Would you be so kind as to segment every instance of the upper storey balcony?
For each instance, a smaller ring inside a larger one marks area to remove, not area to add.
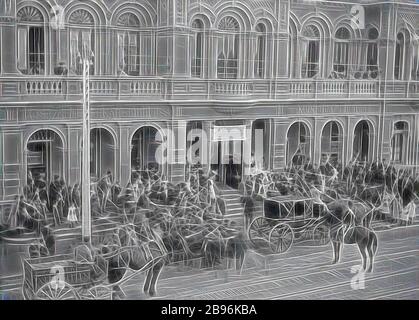
[[[214,2],[214,19],[208,19],[198,11],[193,15],[182,9],[176,16],[181,18],[190,15],[190,19],[166,19],[182,6],[170,7],[167,12],[151,11],[126,5],[121,4],[109,20],[99,6],[94,8],[79,1],[71,1],[59,17],[62,25],[50,24],[49,15],[40,7],[21,0],[12,15],[11,22],[1,23],[0,103],[61,101],[78,102],[82,99],[81,56],[88,51],[91,65],[90,89],[92,101],[250,101],[313,100],[366,99],[419,99],[419,46],[416,16],[405,14],[417,8],[413,6],[397,6],[393,12],[375,6],[368,15],[368,23],[362,28],[354,27],[349,21],[351,6],[329,3],[321,8],[327,18],[301,16],[301,8],[295,11],[281,2],[281,12],[270,15],[257,16],[262,10],[255,10],[255,16],[233,8],[222,9],[222,1]],[[388,21],[395,13],[402,24],[398,26],[392,22],[385,31],[381,21]],[[263,1],[247,1],[258,6]],[[346,17],[332,22],[334,16]],[[5,38],[12,40],[9,46]]]
[[[324,100],[376,98],[413,99],[419,99],[419,81],[390,80],[386,82],[382,80],[300,79],[204,79],[192,79],[160,78],[156,77],[144,78],[130,77],[126,78],[116,77],[97,76],[91,78],[90,83],[91,97],[92,101],[138,101],[161,100],[237,101],[268,100],[313,100],[317,99]],[[56,77],[2,77],[0,83],[0,102],[17,102],[80,101],[82,97],[82,77]]]

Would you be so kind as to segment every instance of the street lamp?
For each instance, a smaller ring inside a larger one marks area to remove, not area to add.
[[[93,62],[94,55],[87,44],[84,44],[82,48],[82,53],[78,52],[78,58],[79,58],[83,68],[83,115],[82,132],[83,136],[82,141],[82,175],[81,179],[82,185],[82,236],[83,242],[91,243],[91,221],[90,190],[90,66]]]

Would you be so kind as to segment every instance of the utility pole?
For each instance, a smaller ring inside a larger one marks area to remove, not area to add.
[[[82,183],[82,238],[84,243],[90,243],[91,239],[91,223],[90,188],[90,76],[91,52],[86,44],[81,55],[81,62],[83,66],[83,117],[82,132],[83,136],[82,145],[82,175],[81,179]]]

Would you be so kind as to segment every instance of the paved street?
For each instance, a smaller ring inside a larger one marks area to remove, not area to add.
[[[331,245],[320,247],[306,247],[296,244],[285,254],[272,256],[264,256],[251,252],[247,253],[245,264],[241,274],[232,268],[226,269],[222,267],[217,270],[210,270],[181,266],[166,266],[161,275],[157,286],[158,294],[151,299],[203,299],[207,300],[238,299],[419,299],[419,225],[377,232],[379,241],[374,273],[365,275],[365,289],[354,290],[350,284],[355,274],[350,271],[355,266],[359,266],[361,262],[357,247],[349,244],[344,247],[342,261],[337,265],[331,265],[332,257]],[[145,275],[141,274],[131,279],[122,287],[128,299],[150,299],[141,293]],[[20,299],[20,289],[7,289],[7,284],[3,283],[2,292],[14,299]],[[16,278],[16,286],[10,286],[16,288],[20,287],[21,277]]]
[[[173,267],[166,267],[161,275],[158,285],[158,295],[152,299],[338,299],[419,299],[419,226],[413,226],[378,232],[379,244],[374,273],[365,275],[365,289],[354,290],[351,285],[351,279],[356,275],[351,272],[351,267],[360,265],[361,260],[356,246],[346,245],[343,251],[343,258],[340,264],[331,266],[332,254],[331,246],[319,247],[304,247],[296,245],[286,254],[268,257],[263,257],[253,253],[249,253],[245,263],[245,268],[240,276],[235,270],[209,270],[185,269]],[[142,274],[123,287],[129,299],[146,299],[140,292],[144,276]]]

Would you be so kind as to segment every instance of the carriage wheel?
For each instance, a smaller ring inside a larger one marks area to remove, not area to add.
[[[98,285],[93,287],[86,290],[81,297],[82,299],[91,300],[112,300],[112,289],[108,286],[102,285]]]
[[[71,285],[67,283],[63,283],[63,284],[59,286],[55,286],[51,283],[46,283],[37,291],[35,295],[35,299],[40,300],[79,300],[80,297],[75,289]]]
[[[293,242],[294,238],[294,233],[292,229],[289,225],[285,224],[277,224],[271,231],[269,235],[269,243],[271,250],[275,253],[285,253],[291,246]]]
[[[251,223],[249,227],[248,233],[249,239],[252,243],[253,245],[258,246],[266,246],[269,244],[268,241],[268,236],[271,229],[271,225],[268,222],[264,217],[256,217]]]
[[[313,231],[313,239],[316,243],[316,244],[321,246],[326,245],[330,242],[330,229],[323,225],[318,225]]]

